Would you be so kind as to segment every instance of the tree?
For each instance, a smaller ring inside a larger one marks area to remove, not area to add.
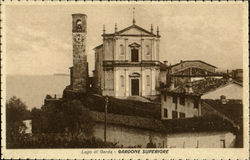
[[[93,125],[94,125],[92,117],[90,115],[89,110],[82,105],[81,101],[77,100],[72,100],[74,101],[68,101],[62,104],[63,116],[63,122],[62,122],[68,130],[72,135],[72,139],[73,138],[73,134],[79,135],[81,133],[85,133],[83,134],[87,137],[91,137],[89,136],[93,135]]]
[[[94,126],[93,120],[89,113],[89,110],[86,108],[84,106],[79,100],[65,100],[57,103],[53,103],[44,105],[41,109],[33,109],[32,112],[32,116],[33,128],[36,133],[38,132],[45,133],[62,133],[66,132],[70,134],[71,134],[72,139],[73,137],[82,134],[86,137],[90,137],[93,133],[93,124]]]
[[[27,107],[24,102],[23,102],[18,98],[14,96],[7,100],[6,107],[6,127],[7,133],[7,147],[11,147],[17,145],[21,139],[24,134],[24,132],[26,128],[23,122],[23,120],[27,119],[29,116],[29,112],[27,109]]]
[[[24,102],[23,102],[18,98],[14,96],[12,97],[8,100],[7,99],[6,108],[6,119],[7,123],[10,122],[14,122],[21,121],[27,118],[29,113],[28,112],[27,107]]]

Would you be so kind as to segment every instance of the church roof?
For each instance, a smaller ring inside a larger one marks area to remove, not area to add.
[[[141,27],[135,24],[132,24],[132,25],[119,31],[109,34],[103,34],[103,36],[113,36],[117,35],[122,36],[136,36],[134,35],[143,36],[149,36],[156,37],[160,37],[160,35],[157,35],[151,32],[146,30],[147,29],[144,29]],[[129,30],[137,30],[138,32],[137,34],[133,33],[128,33]]]

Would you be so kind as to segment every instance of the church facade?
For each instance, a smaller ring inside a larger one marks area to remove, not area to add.
[[[115,25],[115,32],[111,34],[106,34],[104,26],[102,37],[103,37],[103,43],[95,48],[95,70],[93,71],[94,79],[94,87],[99,94],[103,95],[119,97],[134,96],[152,96],[158,94],[157,87],[159,87],[159,79],[160,69],[159,52],[160,38],[158,26],[156,33],[153,32],[153,28],[151,25],[151,29],[152,30],[148,31],[140,27],[135,24],[134,18],[132,25],[122,30],[118,31]]]

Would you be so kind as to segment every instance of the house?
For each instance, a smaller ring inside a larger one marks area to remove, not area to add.
[[[201,116],[201,112],[202,108],[201,104],[201,100],[206,99],[220,99],[222,95],[227,99],[242,100],[243,92],[242,85],[237,82],[227,79],[223,79],[210,78],[202,80],[195,81],[184,84],[174,88],[173,82],[169,88],[161,89],[161,118],[163,119],[184,118],[188,117]]]
[[[183,88],[181,88],[183,87],[162,89],[161,92],[161,120],[170,119],[185,118],[199,116],[201,115],[201,106],[200,95],[194,92],[193,91],[191,87],[187,85]]]
[[[171,79],[168,78],[167,82],[165,83],[170,83],[169,79],[170,80],[174,81],[175,87],[186,83],[207,78],[221,78],[224,76],[221,74],[216,72],[216,67],[210,64],[200,60],[184,60],[186,61],[181,60],[179,63],[172,65],[168,65],[165,63],[166,67],[167,66],[165,70],[166,77],[171,77]]]
[[[232,70],[232,78],[237,81],[239,82],[243,82],[243,69],[234,69],[236,70]]]
[[[215,114],[222,117],[222,118],[226,119],[232,123],[235,127],[242,127],[243,117],[243,105],[241,100],[235,100],[225,99],[225,97],[223,96],[218,100],[206,99],[202,101],[202,115],[204,116],[208,115]]]
[[[216,80],[210,81],[213,83],[203,88],[206,90],[201,97],[201,99],[220,99],[222,95],[226,97],[226,99],[241,100],[243,99],[243,88],[242,84],[233,80],[229,80],[221,79],[220,80]],[[207,84],[202,84],[202,80],[201,83],[197,82],[197,84],[193,87],[202,88],[204,87],[201,87]],[[218,83],[219,84],[214,84],[214,83]]]
[[[94,48],[95,54],[94,86],[96,92],[102,95],[112,96],[116,97],[139,96],[153,96],[158,94],[158,91],[156,89],[159,85],[160,62],[159,61],[159,49],[160,41],[159,28],[157,28],[156,34],[153,30],[153,26],[151,26],[150,32],[144,29],[137,25],[134,18],[132,25],[119,31],[118,32],[117,25],[115,27],[115,32],[110,34],[105,33],[105,27],[103,30],[103,44],[100,45]]]
[[[238,128],[237,132],[235,132],[236,138],[236,140],[235,147],[242,148],[243,146],[243,107],[242,100],[234,100],[226,99],[225,95],[224,97],[223,95],[220,100],[212,100],[210,99],[202,100],[202,116],[215,115],[220,117],[230,122],[234,127]]]

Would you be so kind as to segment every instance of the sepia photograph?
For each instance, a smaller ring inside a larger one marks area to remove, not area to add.
[[[111,152],[116,153],[153,152],[158,153],[176,151],[181,151],[185,148],[192,149],[213,149],[221,152],[219,156],[223,157],[222,152],[233,149],[237,149],[234,156],[247,158],[248,147],[249,89],[248,82],[249,78],[248,67],[248,7],[247,2],[221,3],[210,2],[198,3],[89,3],[69,3],[63,2],[47,3],[43,2],[9,3],[5,2],[1,7],[2,13],[1,17],[3,30],[1,32],[2,51],[1,55],[2,91],[1,107],[2,115],[2,139],[1,143],[5,151],[4,157],[13,157],[15,150],[32,152],[55,149],[76,150],[107,149]],[[241,152],[245,156],[235,154]]]

